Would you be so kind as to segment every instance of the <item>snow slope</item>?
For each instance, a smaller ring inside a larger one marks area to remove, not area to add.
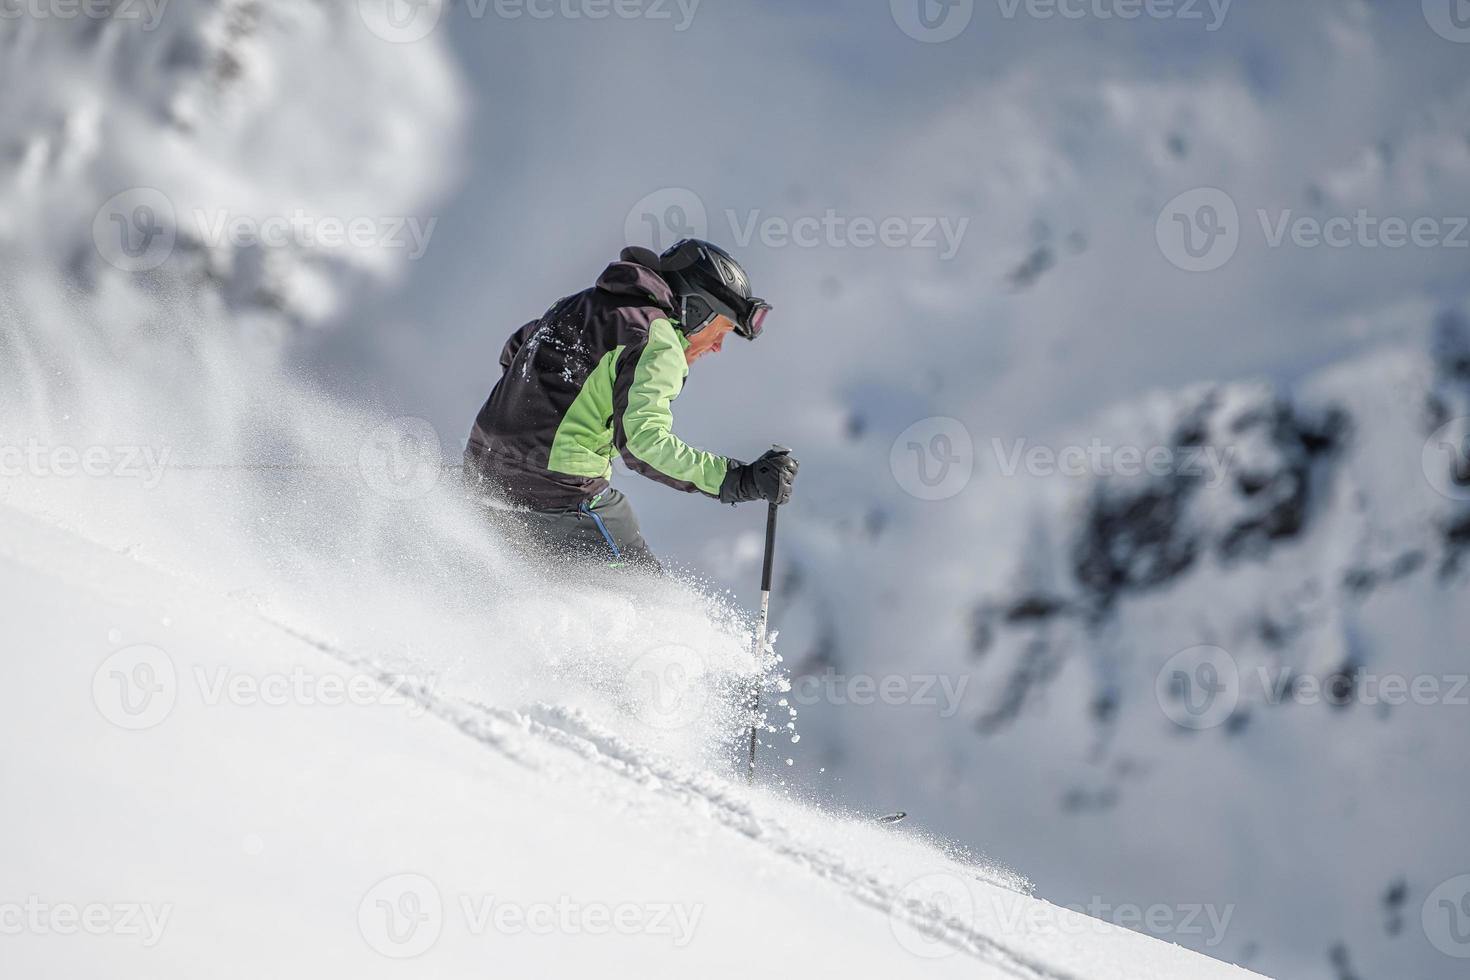
[[[1103,978],[1244,978],[1246,972],[1028,898],[1020,879],[953,856],[911,834],[813,810],[767,789],[749,789],[646,749],[568,708],[476,705],[459,689],[428,677],[358,688],[371,667],[351,664],[238,602],[6,507],[0,510],[0,594],[5,597],[7,683],[0,688],[0,712],[12,750],[0,760],[6,876],[0,907],[8,973],[30,976],[402,976],[405,957],[434,976],[476,976],[491,968],[520,976],[739,976],[769,965],[795,975],[1050,977]],[[90,907],[90,934],[65,914]],[[291,678],[290,694],[272,693],[272,678]]]

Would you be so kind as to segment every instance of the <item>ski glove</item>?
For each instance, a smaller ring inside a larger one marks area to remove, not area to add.
[[[800,465],[787,448],[778,448],[769,451],[753,463],[744,465],[733,460],[721,486],[719,497],[721,502],[734,504],[763,499],[778,504],[785,504],[790,500],[794,480]]]

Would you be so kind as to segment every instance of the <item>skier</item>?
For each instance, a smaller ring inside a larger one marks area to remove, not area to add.
[[[701,493],[730,504],[759,500],[787,503],[799,465],[788,449],[775,448],[749,464],[689,446],[674,434],[670,403],[679,395],[693,362],[720,349],[731,331],[751,341],[760,335],[771,306],[753,295],[747,275],[729,254],[711,243],[686,238],[660,255],[643,247],[626,247],[591,288],[558,301],[540,318],[524,325],[509,338],[500,356],[501,377],[477,417],[464,455],[465,476],[482,491],[496,515],[508,516],[525,536],[554,553],[660,570],[625,496],[609,484],[615,451],[630,469],[680,491]]]

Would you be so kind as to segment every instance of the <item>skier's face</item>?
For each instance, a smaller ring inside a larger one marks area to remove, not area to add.
[[[718,353],[722,348],[725,338],[736,326],[730,319],[718,314],[713,322],[690,339],[690,344],[686,351],[686,360],[691,366],[695,361],[709,353]]]

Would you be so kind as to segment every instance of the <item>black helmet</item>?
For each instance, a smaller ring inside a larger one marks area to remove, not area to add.
[[[712,322],[716,314],[723,314],[735,323],[735,332],[751,341],[760,334],[771,305],[753,295],[747,274],[728,253],[711,243],[696,239],[684,239],[665,251],[660,258],[660,272],[676,295],[682,331],[687,335],[696,334]]]

